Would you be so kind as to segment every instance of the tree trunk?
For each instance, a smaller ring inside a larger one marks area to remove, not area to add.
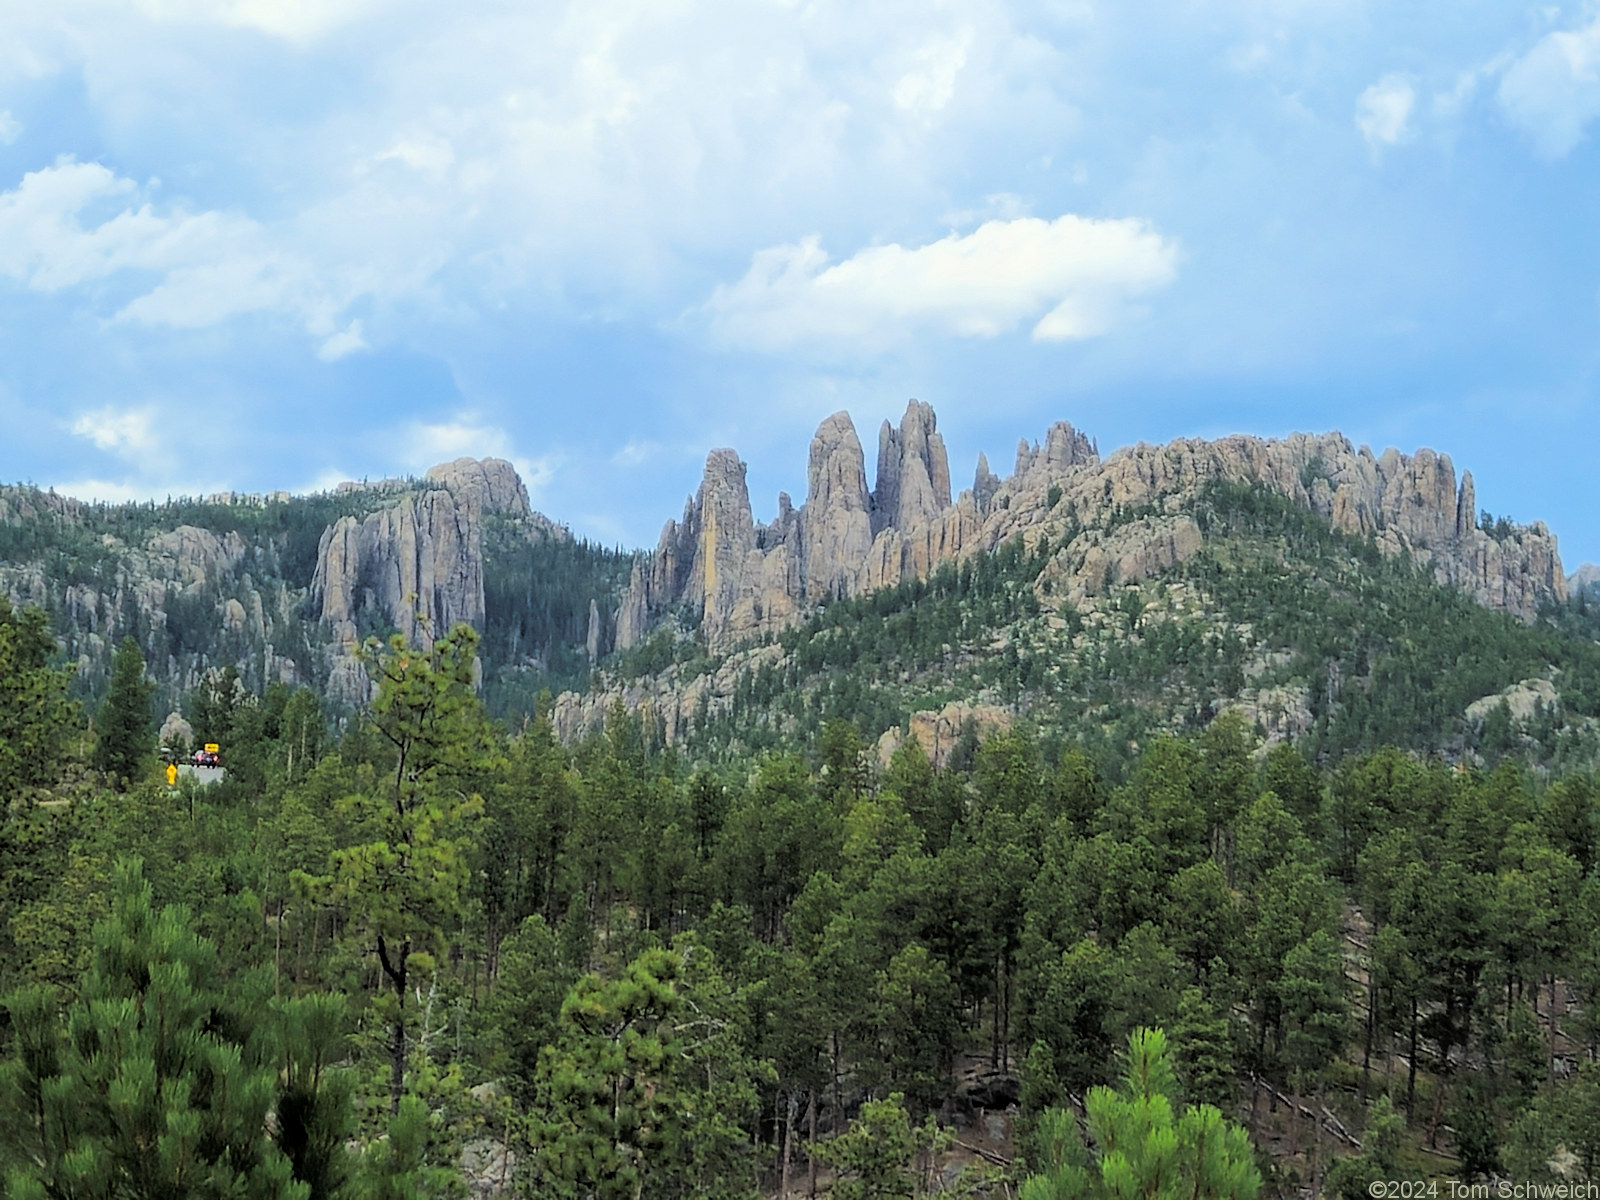
[[[275,997],[280,995],[281,968],[282,956],[282,928],[284,912],[284,904],[280,898],[278,909],[275,933],[274,980],[274,993]]]
[[[992,1019],[992,1029],[990,1070],[998,1070],[1000,1058],[1001,996],[1001,958],[997,956],[994,966],[994,1001]]]
[[[1553,1087],[1555,1080],[1554,1064],[1557,1050],[1556,1046],[1559,1033],[1557,996],[1558,982],[1553,968],[1549,976],[1550,992],[1550,1009],[1549,1018],[1550,1040],[1548,1063],[1548,1081]]]
[[[780,1175],[780,1200],[788,1200],[790,1189],[790,1168],[795,1112],[797,1105],[796,1099],[792,1093],[786,1099],[786,1117]]]
[[[1442,1113],[1442,1103],[1448,1069],[1448,1047],[1446,1057],[1436,1078],[1435,1091],[1435,1102],[1430,1120],[1429,1141],[1429,1148],[1437,1150],[1437,1135]]]
[[[1375,1030],[1378,1002],[1378,990],[1376,980],[1376,964],[1369,949],[1367,966],[1368,974],[1368,1002],[1362,1067],[1363,1075],[1360,1096],[1365,1103],[1370,1084],[1370,1066],[1375,1036]],[[1372,942],[1375,947],[1378,928],[1375,922],[1373,927]]]
[[[1290,1139],[1289,1156],[1291,1160],[1298,1155],[1300,1146],[1301,1096],[1301,1081],[1299,1071],[1291,1072],[1291,1090],[1288,1116],[1291,1130]]]
[[[1323,1106],[1323,1081],[1319,1078],[1313,1115],[1314,1137],[1313,1161],[1311,1175],[1313,1196],[1321,1196],[1322,1136],[1323,1132],[1321,1114]]]
[[[1411,1004],[1411,1019],[1409,1045],[1409,1062],[1406,1107],[1407,1123],[1413,1120],[1417,1063],[1419,1024],[1418,1002],[1414,997]]]
[[[808,1091],[808,1174],[809,1178],[808,1183],[809,1196],[814,1200],[817,1188],[817,1165],[816,1154],[817,1120],[816,1090],[813,1085]]]
[[[839,1034],[836,1029],[832,1034],[831,1042],[832,1058],[831,1064],[834,1099],[833,1130],[836,1135],[843,1131],[843,1114],[840,1071],[840,1051]]]
[[[1001,1038],[1001,1071],[1009,1071],[1009,1022],[1012,999],[1012,978],[1010,968],[1009,951],[1003,957],[1003,985],[1004,1005]]]
[[[391,959],[385,938],[379,934],[378,945],[380,965],[395,989],[397,1000],[396,1014],[392,1024],[390,1041],[391,1075],[390,1088],[391,1116],[397,1115],[404,1092],[404,1079],[406,1052],[405,1008],[407,963],[410,945],[409,939],[402,945],[397,964]]]

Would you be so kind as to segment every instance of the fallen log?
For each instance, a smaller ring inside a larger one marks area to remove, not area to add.
[[[1362,1145],[1325,1106],[1321,1106],[1320,1116],[1305,1105],[1295,1102],[1268,1082],[1252,1074],[1252,1082],[1264,1087],[1280,1102],[1308,1119],[1318,1121],[1320,1125],[1355,1149],[1362,1150]]]

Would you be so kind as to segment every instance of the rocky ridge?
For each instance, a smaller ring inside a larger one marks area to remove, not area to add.
[[[973,486],[951,502],[946,452],[931,407],[912,400],[897,431],[885,423],[880,432],[876,487],[868,491],[862,447],[846,412],[825,419],[811,442],[806,503],[798,510],[781,494],[774,522],[760,526],[752,518],[744,464],[727,448],[710,452],[699,492],[687,502],[682,521],[668,521],[655,552],[639,562],[618,615],[618,646],[634,645],[669,612],[685,612],[700,624],[709,648],[722,651],[744,639],[783,628],[823,599],[853,595],[928,575],[941,564],[992,550],[1017,534],[1031,541],[1074,520],[1091,534],[1071,572],[1077,590],[1091,593],[1102,579],[1135,579],[1172,565],[1199,549],[1200,532],[1180,510],[1211,479],[1262,484],[1326,518],[1337,530],[1373,538],[1387,554],[1408,553],[1484,605],[1531,619],[1542,601],[1567,594],[1555,539],[1541,523],[1513,527],[1501,537],[1478,527],[1471,473],[1457,477],[1449,457],[1425,448],[1408,457],[1391,448],[1376,456],[1335,433],[1270,440],[1244,436],[1127,447],[1102,459],[1093,443],[1065,421],[1052,425],[1042,445],[1021,443],[1011,477],[999,481],[980,455]],[[1093,536],[1115,510],[1151,510],[1147,523],[1100,544]]]
[[[617,617],[618,647],[633,646],[671,615],[698,626],[708,652],[719,654],[795,623],[826,598],[861,594],[930,574],[945,562],[961,562],[1020,536],[1027,547],[1066,540],[1041,575],[1055,599],[1083,605],[1113,586],[1155,576],[1197,554],[1206,539],[1187,508],[1210,481],[1264,485],[1350,534],[1371,538],[1386,555],[1406,554],[1481,604],[1531,620],[1546,599],[1564,599],[1567,589],[1554,536],[1541,524],[1479,528],[1471,473],[1458,478],[1449,457],[1424,448],[1412,455],[1355,447],[1339,433],[1266,439],[1244,436],[1127,447],[1102,458],[1095,443],[1064,421],[1050,427],[1042,444],[1021,442],[1011,476],[999,480],[980,454],[971,488],[950,500],[947,454],[931,407],[912,400],[897,430],[885,422],[879,434],[877,479],[869,491],[860,441],[847,413],[824,420],[810,444],[807,499],[799,509],[783,494],[772,524],[755,523],[742,464],[729,448],[711,451],[698,494],[687,501],[682,519],[666,523],[657,550],[637,563]],[[655,712],[669,740],[699,711],[714,708],[730,693],[720,686],[756,664],[737,652],[711,677],[639,681],[557,699],[557,730],[569,738],[596,727],[613,700]]]
[[[344,516],[322,534],[309,596],[309,614],[330,629],[334,644],[328,691],[338,702],[364,698],[369,684],[356,657],[362,615],[394,628],[411,643],[429,646],[434,636],[464,622],[482,630],[485,616],[483,530],[485,514],[534,519],[524,485],[511,463],[504,460],[460,458],[427,471],[428,486],[360,519]],[[541,528],[557,529],[541,516]]]
[[[0,562],[0,592],[14,605],[34,605],[56,614],[70,631],[63,648],[81,676],[104,669],[121,637],[136,629],[161,630],[179,626],[183,614],[203,606],[224,645],[248,653],[252,673],[262,681],[300,682],[303,674],[294,659],[279,652],[274,640],[292,623],[298,598],[278,581],[250,571],[247,545],[237,532],[222,533],[181,523],[131,546],[106,533],[94,544],[102,563],[93,571],[62,579],[38,559],[8,558]],[[0,495],[0,527],[47,521],[59,527],[81,520],[88,506],[76,500],[27,488],[6,488]],[[185,690],[197,684],[208,666],[171,652],[149,662],[151,672]]]
[[[460,620],[484,628],[484,526],[486,516],[510,518],[531,535],[570,539],[568,531],[531,510],[525,487],[509,461],[463,458],[431,468],[424,479],[341,484],[332,494],[346,511],[322,530],[308,587],[283,578],[284,541],[274,534],[244,536],[187,523],[161,528],[160,509],[133,513],[134,520],[119,519],[121,511],[26,487],[0,487],[0,530],[20,534],[35,526],[70,541],[78,565],[64,572],[60,560],[19,536],[20,547],[0,553],[0,591],[15,604],[35,604],[54,614],[68,654],[85,678],[104,671],[116,643],[129,633],[138,638],[167,704],[197,685],[210,670],[233,664],[254,689],[272,682],[323,683],[336,703],[364,699],[369,684],[353,654],[363,628],[395,628],[421,643]],[[283,493],[260,496],[226,493],[191,504],[226,508],[259,508],[296,503]]]

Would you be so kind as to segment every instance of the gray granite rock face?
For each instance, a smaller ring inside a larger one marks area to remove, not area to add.
[[[1212,479],[1261,484],[1316,512],[1340,530],[1374,538],[1384,553],[1409,555],[1481,603],[1531,620],[1545,598],[1562,599],[1567,592],[1555,539],[1541,523],[1496,532],[1478,529],[1471,474],[1457,478],[1449,457],[1424,448],[1409,456],[1391,449],[1378,456],[1335,433],[1268,439],[1240,436],[1127,447],[1102,459],[1093,441],[1064,420],[1051,426],[1042,444],[1021,442],[1011,478],[998,480],[981,455],[972,489],[951,501],[947,454],[931,407],[912,400],[898,428],[880,427],[875,487],[868,491],[861,445],[849,416],[841,411],[823,421],[810,445],[807,503],[795,511],[784,496],[772,526],[751,520],[743,468],[732,451],[713,451],[699,495],[688,502],[682,522],[669,522],[655,553],[638,566],[618,614],[618,646],[634,644],[665,613],[684,601],[699,614],[711,648],[724,649],[747,637],[782,628],[828,596],[852,595],[927,575],[943,564],[990,550],[1013,537],[1057,536],[1070,520],[1087,529],[1105,525],[1116,508],[1148,506],[1169,517]],[[1089,557],[1121,578],[1134,578],[1184,560],[1199,547],[1199,529],[1162,519],[1123,529],[1112,544],[1089,546]]]

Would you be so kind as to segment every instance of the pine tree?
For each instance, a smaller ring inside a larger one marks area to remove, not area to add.
[[[526,1161],[534,1194],[578,1200],[636,1200],[640,1196],[693,1196],[714,1200],[742,1200],[756,1192],[756,1165],[751,1136],[740,1123],[759,1112],[755,1081],[772,1079],[770,1066],[747,1056],[745,1019],[705,948],[689,942],[680,950],[647,950],[631,962],[620,979],[608,981],[591,974],[577,981],[562,1006],[558,1037],[540,1056],[533,1101],[521,1125],[532,1151]]]
[[[46,785],[58,777],[62,746],[75,721],[74,708],[64,698],[70,671],[48,665],[57,648],[43,611],[33,607],[16,614],[5,597],[0,595],[0,806],[14,797],[21,788]]]
[[[113,914],[96,927],[93,964],[80,996],[61,1017],[53,993],[38,987],[12,993],[5,1002],[15,1033],[13,1057],[0,1072],[0,1160],[7,1168],[7,1194],[20,1199],[99,1200],[103,1197],[239,1197],[251,1200],[307,1200],[309,1187],[294,1180],[292,1163],[269,1139],[267,1115],[274,1102],[274,1076],[241,1014],[230,1010],[219,993],[215,947],[193,933],[188,911],[172,905],[157,913],[138,859],[117,865]]]
[[[918,1143],[900,1093],[893,1093],[885,1099],[865,1102],[857,1119],[847,1131],[818,1147],[818,1157],[836,1169],[840,1176],[830,1194],[840,1200],[909,1200],[915,1193],[916,1181],[911,1169]]]
[[[414,975],[425,977],[435,969],[444,929],[458,919],[470,873],[468,822],[482,812],[483,803],[466,778],[489,762],[491,746],[486,721],[472,689],[477,635],[469,626],[459,625],[425,651],[411,648],[397,634],[386,647],[369,639],[363,657],[379,688],[370,712],[373,725],[394,751],[392,785],[379,795],[358,795],[345,802],[375,837],[334,854],[333,898],[349,906],[351,932],[376,953],[388,991],[377,1005],[390,1028],[390,1116],[398,1116],[404,1091],[408,1044],[407,999]]]
[[[144,659],[133,637],[125,637],[114,657],[110,686],[96,721],[97,741],[94,754],[94,766],[112,776],[126,779],[135,775],[142,760],[153,750],[154,726],[151,705],[155,685],[146,679]]]
[[[1035,1139],[1038,1172],[1023,1184],[1020,1200],[1121,1200],[1129,1197],[1162,1200],[1253,1200],[1262,1185],[1246,1133],[1209,1104],[1175,1110],[1176,1082],[1164,1033],[1158,1029],[1139,1029],[1129,1036],[1128,1062],[1121,1089],[1098,1087],[1091,1091],[1086,1102],[1088,1133],[1096,1152],[1091,1160],[1070,1132],[1070,1114],[1042,1117]]]

